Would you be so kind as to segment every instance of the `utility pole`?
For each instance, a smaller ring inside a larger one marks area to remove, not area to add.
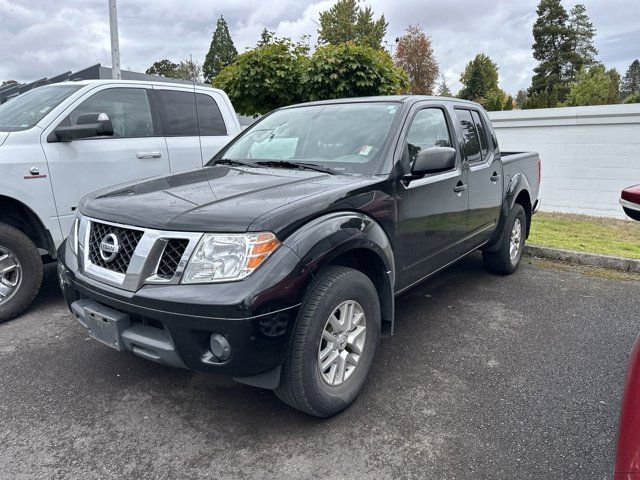
[[[112,69],[112,78],[117,80],[121,80],[121,77],[119,45],[116,0],[108,0],[109,6],[110,33],[111,41]]]

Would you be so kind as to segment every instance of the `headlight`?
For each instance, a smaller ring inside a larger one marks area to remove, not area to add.
[[[239,280],[249,276],[281,244],[273,233],[267,232],[266,233],[244,234],[204,234],[195,249],[185,271],[182,283],[203,283]]]
[[[78,235],[80,219],[76,217],[74,220],[68,239],[69,244],[74,254],[77,255],[78,251]]]

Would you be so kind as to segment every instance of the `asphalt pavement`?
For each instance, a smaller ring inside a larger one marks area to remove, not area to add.
[[[369,381],[360,398],[347,411],[326,421],[308,417],[281,404],[271,392],[240,385],[223,377],[168,368],[114,351],[91,340],[66,309],[57,286],[54,268],[47,268],[44,289],[26,314],[0,326],[0,479],[63,478],[96,479],[117,478],[330,479],[602,479],[611,478],[620,400],[629,350],[640,329],[640,277],[565,266],[527,259],[516,274],[505,278],[484,272],[480,256],[474,255],[397,299],[396,335],[382,340]]]

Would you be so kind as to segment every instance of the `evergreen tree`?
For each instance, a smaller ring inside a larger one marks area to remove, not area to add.
[[[448,85],[444,76],[445,75],[441,75],[441,80],[438,85],[437,95],[439,96],[448,97],[454,97]]]
[[[610,79],[610,84],[608,100],[608,104],[616,104],[620,103],[621,99],[620,85],[621,83],[621,77],[618,71],[614,67],[606,72]]]
[[[383,14],[378,20],[374,20],[371,7],[361,8],[358,4],[358,0],[340,0],[328,10],[320,13],[320,25],[318,43],[323,44],[331,44],[336,45],[350,41],[360,45],[368,46],[374,48],[380,48],[388,25]]]
[[[410,93],[417,95],[432,95],[434,90],[439,71],[438,63],[434,55],[431,40],[418,25],[412,25],[407,28],[405,35],[400,37],[397,46],[395,57],[395,62],[397,66],[404,69],[409,76],[410,82]]]
[[[234,62],[238,54],[230,35],[227,23],[221,15],[217,22],[216,28],[213,34],[210,48],[207,54],[202,68],[206,82],[210,83],[221,70],[226,66]]]
[[[568,24],[569,34],[569,40],[571,48],[571,68],[570,77],[573,78],[578,71],[585,67],[589,67],[593,65],[598,52],[593,42],[597,31],[587,15],[585,6],[581,4],[576,4],[570,11]]]
[[[568,24],[569,16],[559,0],[541,0],[537,8],[537,18],[533,27],[534,42],[533,46],[533,56],[539,63],[534,69],[534,74],[530,91],[530,95],[546,93],[548,103],[552,103],[554,97],[563,102],[568,92],[568,80],[567,73],[571,67],[572,51],[571,53],[570,31]]]
[[[526,90],[522,89],[520,89],[517,93],[515,100],[517,107],[521,109],[525,107],[524,106],[528,98]]]
[[[514,98],[510,95],[508,95],[506,99],[505,103],[502,109],[503,110],[513,110],[514,104]]]
[[[640,93],[640,61],[637,59],[632,62],[627,71],[621,83],[621,93],[623,98]]]
[[[473,60],[469,62],[460,78],[463,87],[458,96],[461,98],[474,101],[480,101],[494,91],[499,89],[498,84],[498,67],[489,57],[484,54],[478,54]]]
[[[259,39],[257,46],[263,46],[272,42],[275,37],[275,32],[271,31],[270,31],[266,28],[265,27],[261,33],[260,41]]]

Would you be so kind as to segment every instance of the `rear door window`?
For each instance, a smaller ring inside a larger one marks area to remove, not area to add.
[[[163,116],[164,122],[164,130],[165,136],[198,136],[198,123],[196,111],[196,96],[193,92],[166,90],[158,90],[160,98],[164,108]]]
[[[197,115],[199,126],[199,132],[201,136],[222,136],[227,135],[227,131],[225,123],[219,108],[214,98],[206,94],[196,93]]]
[[[471,111],[464,109],[455,109],[456,114],[461,126],[464,139],[464,146],[467,158],[470,163],[480,162],[482,160],[481,151],[481,147],[478,135],[473,118],[472,119]]]
[[[488,141],[486,129],[482,120],[478,112],[472,111],[472,115],[478,134],[480,142],[481,150],[483,159],[487,158],[489,150],[488,145]]]

